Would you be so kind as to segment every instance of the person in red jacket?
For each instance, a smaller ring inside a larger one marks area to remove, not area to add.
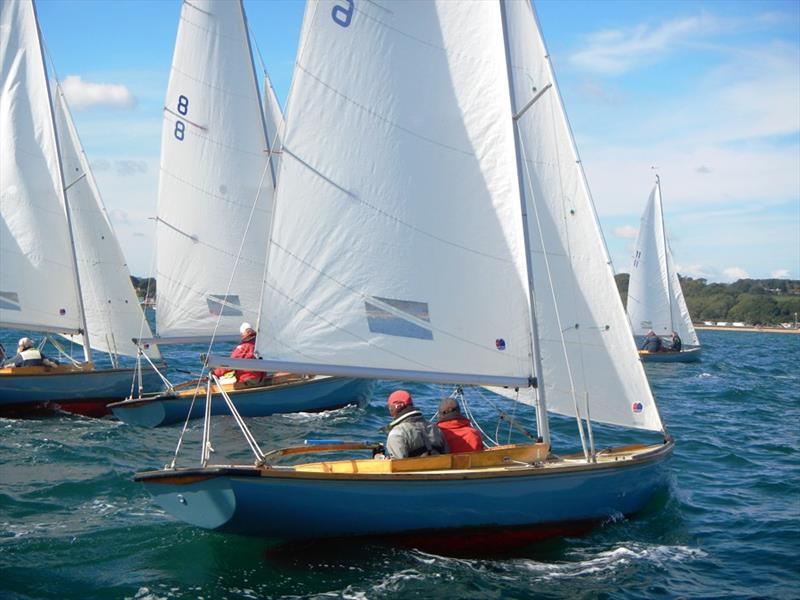
[[[451,453],[470,452],[483,450],[484,448],[480,432],[470,425],[470,421],[461,414],[457,401],[452,398],[446,398],[440,402],[438,413],[438,420],[437,424],[445,438]]]
[[[256,332],[249,323],[246,322],[241,324],[240,331],[241,339],[240,344],[235,347],[231,354],[231,358],[252,359],[256,358],[255,346]],[[266,374],[258,371],[235,370],[236,388],[257,386],[264,382]],[[216,377],[223,377],[228,370],[224,367],[219,367],[212,372]]]

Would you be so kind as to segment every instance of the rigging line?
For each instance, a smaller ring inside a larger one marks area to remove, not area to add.
[[[284,154],[292,157],[325,181],[363,206],[372,210],[376,213],[397,224],[407,228],[414,232],[441,243],[466,252],[492,260],[513,265],[513,261],[509,258],[498,256],[469,247],[447,239],[429,232],[403,220],[381,208],[365,200],[361,197],[341,186],[320,172],[301,158],[295,154],[284,145],[283,150]]]
[[[587,456],[587,451],[583,428],[581,422],[581,416],[577,402],[577,398],[569,356],[563,332],[563,326],[555,292],[549,258],[547,252],[543,252],[543,256],[545,264],[545,269],[548,279],[550,291],[555,311],[557,325],[560,332],[561,343],[570,384],[571,394],[573,399],[580,437],[584,453]],[[543,230],[539,214],[539,208],[536,201],[532,201],[531,203],[540,239],[544,248],[544,239]],[[531,175],[526,163],[526,172],[529,184],[532,192],[532,180]],[[520,135],[520,150],[525,156],[525,146]]]
[[[564,206],[566,197],[564,189],[564,183],[563,170],[558,168],[558,179],[560,203],[566,241],[565,246],[565,253],[571,264],[574,264],[568,215],[578,218],[577,211],[571,213],[567,209],[568,207]],[[586,372],[584,357],[584,339],[581,327],[576,330],[578,341],[579,375],[583,389],[587,389]],[[557,123],[565,123],[567,114],[558,113],[557,104],[549,103],[551,116],[550,121],[552,126],[553,140],[559,141]],[[573,306],[578,306],[578,288],[576,278],[571,276],[569,286],[572,297]],[[578,407],[577,392],[573,391],[576,408]],[[561,334],[563,340],[564,329]],[[573,212],[577,207],[573,206]]]
[[[486,433],[475,418],[471,408],[466,398],[466,394],[462,394],[462,398],[465,410],[465,413],[470,421],[481,433],[481,434],[495,446],[499,445],[496,439],[492,438],[489,434]],[[479,395],[483,398],[482,391],[478,390]]]
[[[184,116],[172,110],[164,105],[163,110],[168,113],[171,114],[180,120],[193,126],[199,129],[204,131],[208,131],[208,128],[192,121]]]
[[[269,169],[269,162],[267,162],[263,171],[261,177],[248,219],[238,250],[225,291],[225,298],[229,297],[241,255],[256,209],[266,175]],[[223,312],[221,309],[216,320],[208,346],[206,355],[210,354],[223,316]],[[206,371],[205,361],[201,370],[201,375]]]
[[[219,92],[225,95],[251,100],[258,100],[250,94],[233,91],[229,88],[224,87],[212,84],[207,81],[194,76],[187,72],[177,67],[173,64],[170,70],[210,90]]]
[[[271,244],[301,264],[307,267],[319,275],[336,284],[343,289],[358,297],[362,301],[376,303],[372,296],[359,291],[323,271],[296,255],[273,239]],[[496,357],[495,350],[489,348],[482,344],[457,335],[437,327],[432,323],[426,323],[425,326],[432,331],[472,346]],[[274,285],[268,284],[271,288],[291,301],[312,313],[320,318],[323,318],[295,299],[285,294]],[[362,339],[357,335],[358,339]]]
[[[167,176],[184,185],[191,188],[196,191],[216,200],[219,200],[229,205],[236,207],[241,207],[248,208],[248,205],[240,202],[229,197],[223,196],[197,186],[190,182],[163,168],[160,168],[160,173]],[[264,158],[264,153],[259,154],[259,158]],[[262,212],[270,212],[265,210]]]

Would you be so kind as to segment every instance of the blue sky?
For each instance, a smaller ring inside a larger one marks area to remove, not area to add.
[[[653,183],[652,165],[659,166],[669,238],[681,274],[729,282],[740,277],[800,277],[800,1],[621,2],[542,0],[535,3],[607,242],[617,271],[627,271],[641,212]],[[152,271],[152,220],[155,211],[162,109],[180,7],[178,0],[41,0],[37,5],[45,42],[70,100],[79,132],[133,273],[142,276]],[[304,4],[293,0],[244,0],[252,33],[281,101],[286,101]]]

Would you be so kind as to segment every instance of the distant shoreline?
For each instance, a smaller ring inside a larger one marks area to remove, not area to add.
[[[728,331],[751,332],[773,333],[777,333],[800,334],[800,329],[789,329],[778,327],[758,327],[748,326],[744,327],[726,326],[704,325],[699,325],[695,324],[694,327],[697,330],[709,330]]]

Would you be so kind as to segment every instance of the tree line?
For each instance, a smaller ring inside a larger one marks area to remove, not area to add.
[[[800,281],[783,279],[741,279],[733,283],[708,283],[705,278],[679,277],[687,305],[694,321],[733,322],[742,322],[752,325],[775,325],[787,322],[794,322],[795,313],[800,313]],[[140,300],[156,298],[156,278],[140,278],[132,276],[131,280]],[[618,289],[624,304],[627,299],[629,274],[622,273],[615,276]]]
[[[684,295],[690,314],[695,322],[709,321],[718,322],[743,322],[749,325],[777,325],[781,323],[794,322],[796,313],[800,313],[800,281],[784,279],[741,279],[733,283],[708,283],[705,278],[679,277]],[[617,286],[623,301],[627,301],[629,274],[622,273],[615,276]]]

